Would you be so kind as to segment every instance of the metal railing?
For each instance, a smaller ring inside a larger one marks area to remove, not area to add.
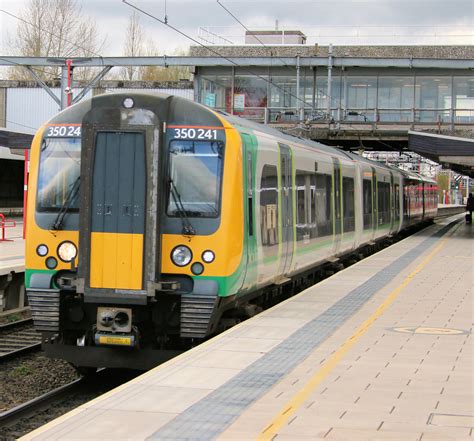
[[[450,126],[463,125],[474,125],[474,109],[458,108],[454,109],[438,108],[383,108],[379,107],[373,108],[352,107],[348,108],[332,107],[328,115],[326,108],[270,107],[247,107],[243,109],[234,109],[233,114],[252,120],[267,124],[288,122],[314,124],[342,124],[347,123],[352,124],[393,125],[414,125],[418,124]]]

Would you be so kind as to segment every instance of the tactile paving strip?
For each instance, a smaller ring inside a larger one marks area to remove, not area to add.
[[[303,360],[320,344],[334,332],[366,302],[412,262],[451,229],[459,221],[455,221],[445,226],[381,270],[364,283],[353,290],[321,314],[293,333],[284,341],[220,387],[187,409],[157,431],[147,439],[158,440],[206,440],[213,439],[221,433],[251,404],[265,393]]]

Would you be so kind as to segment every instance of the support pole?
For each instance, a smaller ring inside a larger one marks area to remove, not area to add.
[[[299,122],[302,122],[301,113],[301,109],[302,109],[301,105],[302,99],[301,100],[300,81],[300,55],[296,55],[296,80],[297,98],[297,102],[296,106]]]
[[[67,99],[68,91],[67,87],[68,79],[68,69],[67,65],[62,65],[61,68],[61,89],[60,106],[61,110],[65,109],[67,107],[67,103],[68,97]]]
[[[72,60],[67,58],[66,62],[67,70],[67,91],[66,89],[67,97],[67,106],[68,108],[71,104],[72,100],[72,73],[73,69],[72,64]]]
[[[328,50],[328,63],[327,94],[327,106],[326,110],[329,116],[330,114],[331,116],[331,107],[332,85],[332,77],[333,59],[332,44],[330,44]]]
[[[25,240],[26,234],[27,212],[28,187],[29,167],[29,150],[25,150],[24,155],[24,180],[23,211],[23,237]]]

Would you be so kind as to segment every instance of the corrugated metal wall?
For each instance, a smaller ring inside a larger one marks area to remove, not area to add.
[[[16,130],[29,133],[34,133],[36,129],[60,111],[57,104],[42,88],[6,88],[6,128],[12,130]],[[194,94],[193,89],[176,89],[172,88],[154,89],[147,88],[141,89],[107,88],[105,92],[158,92],[171,94],[194,100]],[[56,96],[60,96],[60,88],[53,88],[52,91]],[[82,89],[74,89],[75,95],[79,94]],[[90,91],[86,94],[86,98],[90,97],[94,94]]]
[[[59,112],[59,107],[55,101],[50,97],[46,91],[41,88],[7,88],[6,99],[6,128],[13,130],[18,130],[23,132],[34,133],[37,128]],[[60,93],[60,88],[53,88],[52,91],[59,99]],[[93,95],[89,93],[85,96],[89,97]],[[81,90],[75,90],[78,94]]]
[[[158,88],[154,89],[150,88],[107,88],[106,91],[107,93],[112,92],[138,92],[153,93],[153,92],[170,94],[185,98],[190,100],[194,100],[194,89],[186,89],[164,88]]]

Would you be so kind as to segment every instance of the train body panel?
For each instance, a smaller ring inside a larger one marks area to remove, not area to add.
[[[37,132],[32,147],[27,229],[26,284],[37,329],[44,333],[46,352],[86,366],[119,366],[146,368],[163,359],[163,354],[194,343],[259,310],[260,302],[282,292],[302,275],[337,257],[345,256],[414,224],[432,218],[436,214],[435,183],[320,144],[303,140],[173,96],[123,93],[99,96],[64,110]],[[131,347],[115,348],[113,360],[106,355],[115,344]]]

